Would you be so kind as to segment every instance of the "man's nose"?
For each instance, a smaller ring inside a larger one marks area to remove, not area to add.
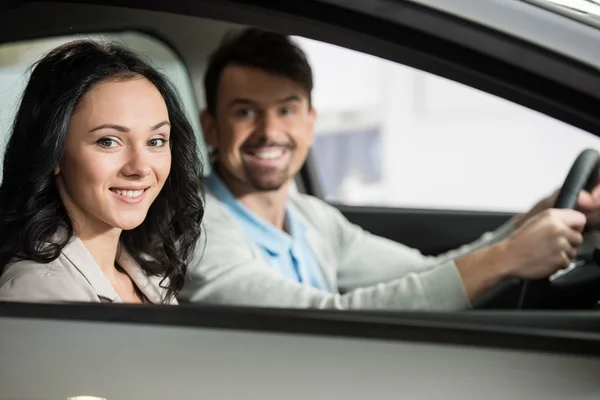
[[[279,118],[277,116],[274,112],[267,111],[262,113],[261,117],[259,118],[259,122],[257,128],[257,134],[266,139],[276,139],[279,135],[281,130]]]
[[[150,155],[148,149],[145,148],[145,146],[133,146],[129,148],[127,154],[127,158],[122,169],[122,174],[128,177],[136,177],[141,178],[147,176],[151,173],[151,166],[149,160]]]

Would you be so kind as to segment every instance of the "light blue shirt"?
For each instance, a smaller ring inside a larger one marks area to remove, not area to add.
[[[242,226],[247,235],[260,249],[270,267],[281,272],[284,276],[297,282],[303,283],[318,289],[329,291],[330,290],[321,268],[307,242],[305,237],[306,225],[290,207],[286,207],[285,220],[289,233],[279,229],[262,219],[236,199],[217,174],[213,173],[206,178],[205,182],[208,189],[233,215]]]

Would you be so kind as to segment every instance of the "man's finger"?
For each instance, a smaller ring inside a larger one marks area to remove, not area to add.
[[[595,226],[600,224],[600,211],[599,209],[595,209],[588,212],[586,212],[587,224],[589,226]]]
[[[591,195],[595,202],[600,202],[600,184],[599,184],[592,190]]]
[[[591,196],[593,195],[586,191],[582,190],[579,194],[577,202],[577,208],[583,211],[593,210],[592,209],[596,206],[594,198]]]
[[[581,212],[575,210],[565,209],[558,209],[554,210],[556,215],[569,227],[576,230],[581,231],[585,227],[586,223],[586,216]]]
[[[570,248],[573,247],[577,248],[581,245],[583,241],[583,237],[581,233],[577,231],[571,230],[567,230],[565,233],[564,239],[566,240],[566,243]]]

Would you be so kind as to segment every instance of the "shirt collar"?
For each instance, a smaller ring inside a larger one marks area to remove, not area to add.
[[[289,250],[293,246],[295,241],[304,236],[306,230],[306,226],[302,219],[297,216],[296,212],[286,205],[285,214],[285,222],[290,233],[281,230],[266,221],[244,205],[233,195],[229,189],[216,173],[212,173],[206,179],[206,185],[209,191],[223,204],[227,207],[242,224],[244,228],[255,243],[265,248],[270,252],[276,254],[280,254]]]
[[[120,302],[120,298],[108,279],[81,240],[77,236],[73,236],[68,244],[62,250],[63,254],[83,276],[99,297],[105,298],[111,302]]]

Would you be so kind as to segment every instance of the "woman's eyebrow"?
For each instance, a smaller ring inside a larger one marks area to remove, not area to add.
[[[164,126],[168,126],[170,127],[171,125],[169,121],[165,120],[157,124],[150,129],[152,130],[156,130]]]
[[[104,129],[110,129],[125,133],[130,131],[130,129],[124,126],[113,124],[102,124],[90,130],[89,133]],[[170,126],[170,122],[165,120],[151,127],[151,130],[156,130],[164,126]]]
[[[122,132],[130,132],[129,128],[120,125],[110,124],[102,124],[90,130],[89,133],[104,129],[109,129],[116,130]]]

